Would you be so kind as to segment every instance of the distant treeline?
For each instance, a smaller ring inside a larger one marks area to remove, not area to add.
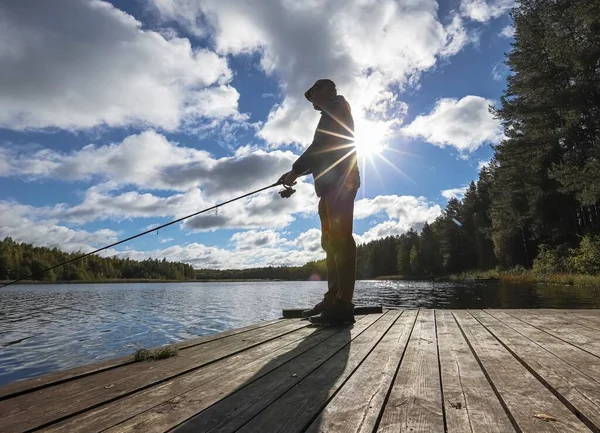
[[[313,261],[301,266],[295,267],[275,266],[260,268],[236,269],[221,270],[205,269],[196,270],[196,278],[202,280],[248,279],[289,280],[326,280],[327,276],[325,260]]]
[[[75,281],[79,280],[92,281],[96,280],[143,279],[189,280],[195,278],[195,272],[192,266],[187,264],[169,262],[165,260],[150,259],[139,261],[117,258],[104,258],[94,254],[84,258],[41,274],[34,279],[45,281]],[[55,248],[39,247],[24,243],[18,243],[9,237],[0,241],[0,280],[12,280],[24,278],[83,254],[79,252],[73,253],[66,253]]]

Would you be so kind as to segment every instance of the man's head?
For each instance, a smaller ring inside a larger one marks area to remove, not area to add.
[[[308,101],[312,102],[313,106],[316,110],[319,110],[327,104],[331,99],[337,95],[336,87],[334,82],[329,79],[318,79],[311,88],[306,91],[304,95]]]

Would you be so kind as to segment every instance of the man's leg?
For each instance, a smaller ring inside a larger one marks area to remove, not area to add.
[[[352,302],[356,275],[356,245],[352,234],[354,201],[356,190],[344,190],[337,194],[329,194],[322,198],[326,208],[329,225],[327,238],[330,250],[328,256],[332,256],[337,277],[338,290],[336,294],[336,301],[334,305],[327,308],[323,311],[320,317],[311,317],[311,323],[326,325],[331,324],[349,324],[354,323],[354,306]]]
[[[348,303],[352,302],[354,293],[356,274],[356,244],[352,234],[353,228],[353,220],[354,200],[356,196],[356,190],[345,191],[345,190],[331,200],[327,205],[330,222],[329,240],[333,251],[338,278],[339,289],[337,297]]]
[[[323,196],[319,202],[318,212],[321,224],[321,245],[326,253],[327,281],[328,290],[324,296],[326,303],[333,303],[335,300],[339,289],[337,268],[335,258],[335,254],[330,241],[330,222],[327,203],[327,199]]]
[[[329,237],[330,228],[329,227],[330,222],[328,216],[326,199],[321,196],[319,203],[318,209],[321,225],[321,245],[326,253],[327,279],[327,285],[328,289],[324,296],[323,300],[315,305],[312,309],[303,311],[303,317],[310,317],[321,313],[325,307],[334,303],[339,290],[338,275],[335,258],[335,255],[330,242]]]

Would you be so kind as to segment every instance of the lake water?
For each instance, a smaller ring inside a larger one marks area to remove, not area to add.
[[[313,282],[191,283],[52,285],[14,285],[0,289],[0,386],[14,381],[84,364],[131,354],[141,347],[149,348],[281,317],[281,309],[311,306],[322,298],[327,283]],[[600,308],[600,290],[546,285],[517,286],[498,282],[484,282],[463,284],[416,281],[357,281],[355,296],[355,305],[380,305],[387,308]]]

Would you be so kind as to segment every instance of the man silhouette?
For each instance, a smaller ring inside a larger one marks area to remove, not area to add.
[[[319,79],[304,94],[306,98],[321,115],[312,143],[292,166],[292,170],[282,175],[279,181],[285,185],[292,185],[299,175],[313,174],[315,193],[320,199],[318,209],[321,225],[321,244],[326,253],[328,289],[322,301],[318,303],[311,309],[303,312],[303,316],[310,318],[311,323],[324,325],[349,324],[355,323],[353,298],[356,274],[356,245],[352,235],[354,202],[360,184],[360,180],[354,143],[354,123],[350,106],[343,96],[337,94],[335,83],[329,79]]]

